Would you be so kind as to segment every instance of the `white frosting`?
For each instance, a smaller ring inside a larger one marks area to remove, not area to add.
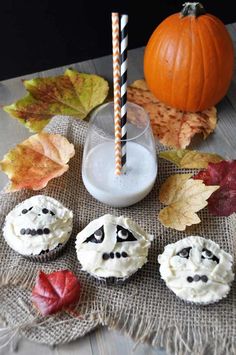
[[[148,250],[150,246],[153,236],[148,234],[129,218],[124,218],[123,216],[117,217],[107,214],[89,223],[86,228],[77,235],[76,242],[76,246],[77,256],[82,266],[82,269],[97,277],[109,277],[126,278],[135,272],[144,265],[147,261]],[[122,237],[122,233],[120,231],[118,234],[124,241],[118,242],[117,243],[117,225],[122,227],[132,233],[134,240],[126,241],[125,242],[126,236]],[[101,241],[100,243],[88,240],[89,237],[94,238],[94,233],[102,227],[103,225],[103,231],[102,235],[98,235],[97,239]],[[109,257],[104,259],[104,254]]]
[[[73,213],[62,205],[59,201],[51,197],[42,195],[36,195],[24,201],[16,206],[6,217],[5,224],[3,230],[3,234],[6,241],[11,248],[23,255],[38,255],[41,251],[49,249],[50,250],[54,249],[59,243],[63,244],[69,239],[72,229]],[[30,229],[31,234],[26,233],[27,229]],[[22,211],[27,211],[26,213],[22,213]],[[23,229],[25,232],[21,233]]]
[[[230,285],[234,278],[232,267],[233,260],[231,255],[222,250],[219,245],[212,241],[198,236],[190,236],[172,244],[167,245],[164,250],[163,254],[159,255],[158,260],[160,264],[160,273],[162,278],[170,289],[180,298],[187,301],[206,304],[214,302],[219,300],[227,295],[230,289]],[[182,256],[186,251],[180,255],[177,254],[187,247],[187,258]],[[207,258],[205,249],[211,252],[210,258]]]

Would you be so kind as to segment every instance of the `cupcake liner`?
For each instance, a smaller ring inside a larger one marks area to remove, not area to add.
[[[206,306],[211,305],[217,303],[218,303],[222,300],[227,297],[231,289],[231,287],[232,283],[229,284],[229,291],[222,297],[216,300],[207,302],[199,302],[189,301],[178,296],[165,282],[167,288],[182,302],[188,305],[202,306]]]
[[[55,259],[61,254],[65,247],[67,243],[67,241],[62,244],[60,244],[53,249],[48,251],[44,251],[42,252],[38,255],[21,255],[25,258],[32,261],[39,262],[47,262]]]
[[[95,279],[96,279],[96,281],[103,285],[110,286],[118,286],[124,284],[133,278],[140,269],[139,269],[133,273],[129,276],[123,277],[124,278],[112,277],[100,277],[96,275],[86,272],[89,276]]]

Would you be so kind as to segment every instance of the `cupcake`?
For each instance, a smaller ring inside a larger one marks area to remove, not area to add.
[[[233,260],[231,255],[226,252],[217,244],[211,240],[198,236],[190,236],[165,247],[163,254],[158,256],[158,261],[160,265],[160,271],[161,277],[165,282],[169,289],[173,291],[180,298],[185,301],[200,304],[208,304],[216,302],[227,296],[229,292],[231,284],[234,278],[232,267]]]
[[[83,270],[98,279],[104,281],[109,284],[119,283],[124,281],[144,265],[147,261],[148,252],[153,236],[148,234],[142,229],[135,222],[128,218],[122,216],[118,217],[107,214],[90,222],[76,237],[76,248],[77,256]]]
[[[42,195],[36,195],[18,204],[6,217],[3,229],[3,235],[8,245],[15,251],[24,256],[36,261],[47,261],[56,257],[63,249],[71,234],[72,229],[73,213],[54,198]]]

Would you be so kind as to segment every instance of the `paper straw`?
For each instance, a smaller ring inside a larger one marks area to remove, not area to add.
[[[122,151],[122,172],[125,173],[126,171],[126,150],[127,128],[127,103],[127,72],[128,60],[127,56],[128,38],[128,15],[122,15],[121,18],[121,137],[122,143],[121,141]]]
[[[121,118],[120,95],[120,54],[119,45],[120,47],[119,38],[119,13],[112,13],[112,38],[113,60],[113,79],[114,101],[114,114],[115,136],[115,175],[121,175],[122,163],[121,139]]]

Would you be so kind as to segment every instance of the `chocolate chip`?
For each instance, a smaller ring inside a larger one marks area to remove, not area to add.
[[[44,208],[43,207],[42,211],[45,215],[46,214],[50,211],[48,209]]]
[[[31,235],[34,236],[37,234],[37,231],[34,229],[31,230]]]
[[[121,254],[118,252],[116,252],[116,257],[119,258],[121,257]]]
[[[208,281],[208,277],[205,275],[204,274],[201,278],[202,281],[206,283]]]
[[[24,235],[26,234],[26,230],[24,228],[20,230],[20,232],[23,236]]]
[[[189,276],[188,278],[187,276],[187,280],[189,283],[193,282],[193,278]]]
[[[38,229],[37,232],[38,235],[42,235],[43,234],[43,230],[42,229]]]
[[[55,213],[51,211],[50,212],[50,213],[53,217],[55,214]]]
[[[22,214],[25,214],[29,211],[27,209],[23,209],[22,212]]]
[[[194,275],[193,281],[194,280],[195,281],[199,281],[200,280],[200,276],[198,275]]]
[[[108,253],[104,253],[102,257],[104,260],[108,260],[109,258],[109,254]]]
[[[112,258],[114,258],[114,253],[112,251],[110,254],[110,258],[114,259]]]
[[[44,228],[43,232],[45,233],[43,234],[50,234],[50,230],[48,228]]]
[[[128,254],[126,252],[122,252],[121,256],[122,254],[122,257],[126,257],[124,258],[128,257]]]
[[[26,230],[26,234],[29,235],[31,234],[31,229],[27,228]]]

